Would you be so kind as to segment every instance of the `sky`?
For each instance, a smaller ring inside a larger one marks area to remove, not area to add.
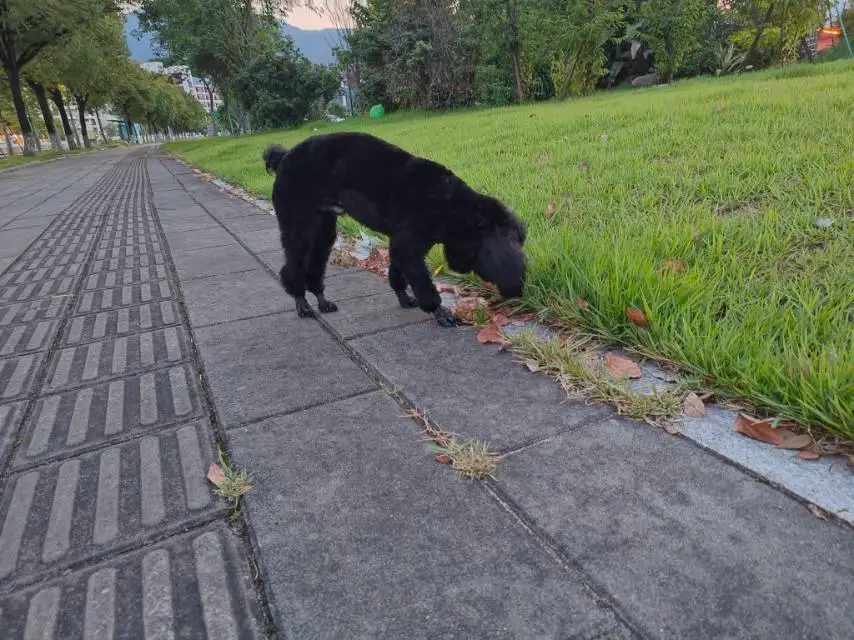
[[[333,27],[327,17],[318,15],[314,12],[304,8],[299,7],[291,10],[287,18],[287,23],[300,29],[313,30]]]

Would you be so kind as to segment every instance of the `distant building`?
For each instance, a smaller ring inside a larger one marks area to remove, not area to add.
[[[184,92],[196,98],[203,106],[206,112],[211,112],[211,97],[213,102],[213,111],[217,110],[223,102],[215,88],[210,84],[210,95],[203,80],[193,75],[189,67],[184,65],[165,66],[161,61],[141,62],[140,67],[152,73],[169,76]]]

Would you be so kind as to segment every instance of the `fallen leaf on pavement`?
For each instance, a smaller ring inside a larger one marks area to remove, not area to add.
[[[451,461],[449,456],[446,454],[441,454],[436,456],[436,461],[441,464],[450,464]]]
[[[779,445],[783,440],[783,435],[777,430],[772,427],[771,421],[752,418],[740,413],[736,420],[734,430],[753,439],[772,444]]]
[[[550,220],[554,215],[556,211],[556,207],[553,203],[549,203],[546,208],[544,212],[544,216],[545,220]]]
[[[490,324],[480,329],[477,333],[476,339],[479,344],[492,344],[505,345],[505,340],[501,330],[497,325]]]
[[[505,314],[501,313],[495,313],[487,312],[490,318],[490,323],[495,325],[499,327],[503,327],[509,324],[509,320]]]
[[[827,514],[819,507],[813,504],[809,504],[808,507],[809,510],[813,516],[822,520],[827,521],[828,519]]]
[[[207,473],[207,479],[217,487],[221,487],[226,481],[226,475],[220,466],[215,463],[211,463]]]
[[[699,418],[707,416],[707,410],[702,400],[693,392],[690,391],[683,402],[683,411],[687,416]]]
[[[799,449],[804,449],[812,444],[812,438],[805,434],[783,434],[783,439],[781,443],[777,445],[778,448],[798,450]]]
[[[680,435],[681,431],[678,426],[669,423],[664,425],[664,429],[668,434],[673,435]]]
[[[817,460],[821,458],[821,456],[819,453],[812,451],[800,451],[797,455],[798,458],[805,460]]]
[[[539,366],[536,362],[530,361],[526,362],[525,361],[525,366],[530,372],[535,373],[539,370]]]
[[[646,327],[648,323],[647,319],[643,312],[636,308],[632,307],[628,307],[625,311],[627,316],[636,326],[641,327]]]
[[[475,296],[458,296],[457,299],[455,310],[456,315],[466,321],[473,322],[478,310],[486,306],[486,302],[482,298]]]
[[[640,378],[642,374],[638,365],[631,360],[617,355],[611,352],[604,354],[604,364],[605,368],[611,376],[619,378],[624,377],[635,379]]]

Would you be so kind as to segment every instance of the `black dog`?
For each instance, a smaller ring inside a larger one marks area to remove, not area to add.
[[[389,282],[403,308],[420,307],[423,311],[434,314],[441,326],[455,326],[455,316],[443,307],[424,260],[433,245],[442,243],[449,266],[459,273],[471,272],[496,285],[504,298],[521,297],[527,267],[522,249],[526,234],[524,224],[500,201],[474,191],[446,167],[411,154],[376,137],[360,133],[335,133],[313,136],[289,150],[275,144],[263,153],[268,172],[276,174],[272,199],[278,221],[286,262],[279,275],[284,289],[295,298],[297,311],[302,318],[314,315],[305,297],[306,289],[315,295],[321,313],[337,311],[337,306],[324,298],[324,273],[336,236],[336,216],[347,214],[364,225],[389,237],[390,247]],[[406,293],[407,284],[413,289],[414,299]]]

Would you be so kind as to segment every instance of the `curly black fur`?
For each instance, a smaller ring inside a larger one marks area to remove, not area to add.
[[[268,172],[276,174],[272,198],[286,260],[279,275],[284,289],[295,298],[299,316],[314,315],[305,297],[306,289],[316,296],[320,312],[332,312],[338,308],[323,297],[325,269],[336,237],[336,216],[346,214],[371,229],[390,237],[389,281],[402,307],[417,307],[434,315],[442,326],[454,326],[455,317],[443,306],[424,260],[434,244],[442,244],[450,267],[460,273],[472,272],[495,284],[505,298],[521,297],[526,271],[524,252],[525,227],[509,208],[494,198],[474,191],[443,165],[418,157],[366,133],[333,133],[311,137],[289,150],[274,144],[263,153]],[[407,285],[411,286],[415,299],[406,292]]]

